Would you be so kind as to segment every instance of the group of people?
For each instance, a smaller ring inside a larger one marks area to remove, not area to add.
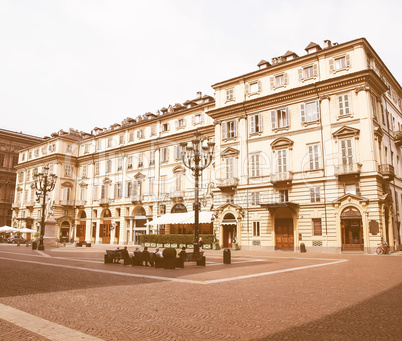
[[[139,261],[140,265],[145,266],[154,266],[154,262],[151,258],[151,255],[149,251],[148,252],[148,247],[144,247],[143,251],[141,251],[139,247],[136,247],[135,251],[134,252],[134,259],[140,260]],[[187,256],[186,249],[185,247],[182,247],[182,249],[180,253],[179,252],[179,257],[183,258],[185,260]],[[155,253],[154,251],[155,258],[163,258],[163,255],[159,248],[156,248]]]

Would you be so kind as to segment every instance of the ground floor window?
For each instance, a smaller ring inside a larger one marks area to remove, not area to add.
[[[322,236],[322,227],[321,218],[315,218],[313,219],[312,220],[313,232],[313,236]]]
[[[258,220],[257,222],[253,222],[253,236],[256,237],[260,236],[260,223]]]

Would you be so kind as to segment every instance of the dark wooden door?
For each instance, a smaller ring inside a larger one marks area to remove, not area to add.
[[[342,231],[342,250],[346,251],[348,250],[355,251],[359,251],[364,250],[364,246],[363,233],[362,223],[361,219],[342,219],[341,225]]]
[[[234,233],[236,226],[237,225],[224,225],[223,228],[223,247],[230,248],[232,247],[233,237],[234,239]]]
[[[82,241],[85,241],[85,233],[86,231],[85,224],[79,224],[81,225],[77,225],[77,230],[76,235],[79,239],[80,243]]]
[[[294,238],[293,223],[293,219],[285,218],[275,219],[275,237],[276,235],[275,242],[276,240],[275,247],[276,250],[294,250]]]

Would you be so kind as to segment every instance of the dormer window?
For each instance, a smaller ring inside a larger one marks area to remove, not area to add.
[[[145,138],[145,134],[143,129],[139,130],[137,132],[137,137],[138,139],[142,139]]]
[[[234,93],[234,88],[229,88],[231,89],[226,89],[226,102],[230,101],[234,101],[235,100]]]
[[[161,131],[164,132],[168,132],[170,128],[170,127],[169,123],[163,123],[161,126]]]

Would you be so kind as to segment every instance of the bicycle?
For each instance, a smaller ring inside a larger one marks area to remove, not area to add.
[[[383,254],[388,254],[390,251],[389,247],[387,243],[388,242],[381,242],[378,246],[376,250],[376,252],[378,255]]]

